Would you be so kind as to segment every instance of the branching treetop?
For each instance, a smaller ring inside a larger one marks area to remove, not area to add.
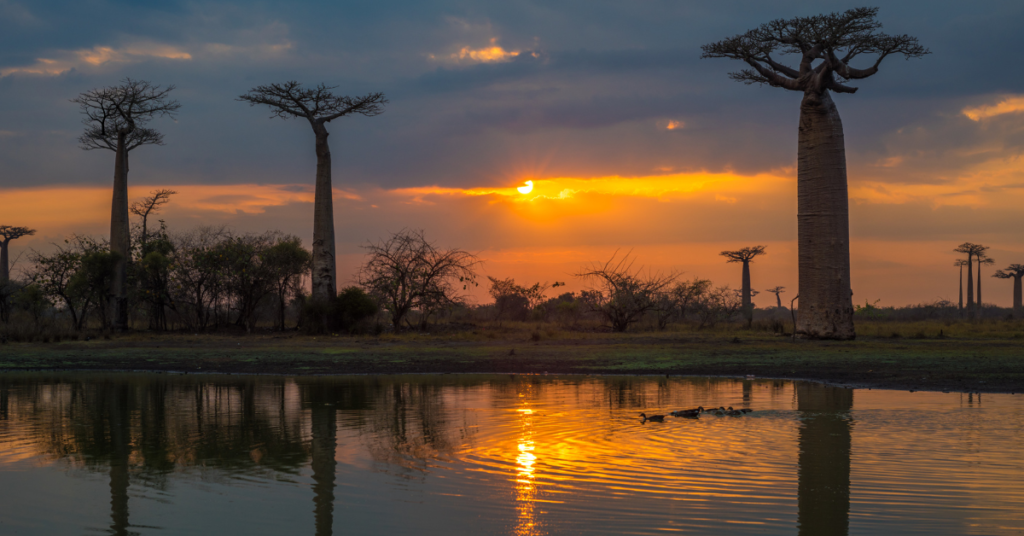
[[[1011,264],[1010,266],[1004,269],[996,271],[993,275],[994,277],[1006,279],[1013,278],[1019,278],[1024,277],[1024,264]]]
[[[730,78],[748,84],[763,84],[808,93],[820,93],[827,90],[843,93],[854,93],[858,89],[844,84],[848,80],[867,78],[877,73],[880,63],[889,55],[902,55],[909,59],[929,54],[929,50],[920,45],[917,38],[907,35],[889,35],[878,31],[883,25],[875,19],[879,8],[863,7],[848,10],[844,12],[776,20],[764,24],[743,34],[702,46],[702,58],[728,58],[742,60],[752,68],[730,73]],[[874,62],[865,68],[850,67],[850,61],[861,55],[875,55]],[[795,54],[801,59],[796,69],[781,63],[773,55]]]
[[[954,249],[955,252],[968,254],[970,260],[970,256],[977,256],[980,258],[984,257],[984,252],[990,247],[968,242],[965,242]]]
[[[0,225],[0,238],[4,243],[26,236],[30,236],[35,234],[37,230],[26,227],[4,225]]]
[[[750,262],[757,256],[766,254],[766,246],[759,245],[757,246],[743,248],[737,251],[724,251],[719,254],[728,258],[727,263],[742,262]]]
[[[970,261],[966,259],[957,259],[954,263],[955,268],[956,267],[961,267],[966,266],[972,261]]]
[[[782,286],[778,286],[771,289],[767,289],[766,291],[772,293],[778,294],[783,293],[786,287]]]
[[[168,189],[161,189],[151,192],[151,195],[139,201],[133,202],[129,208],[130,212],[134,214],[145,218],[151,213],[158,212],[161,207],[170,202],[170,196],[178,192]]]
[[[86,129],[79,139],[82,148],[86,150],[100,149],[117,150],[118,135],[125,135],[125,149],[129,151],[142,145],[163,145],[163,134],[144,126],[155,117],[166,116],[173,118],[181,103],[167,97],[176,86],[170,85],[163,88],[144,81],[125,78],[120,85],[91,90],[70,101],[79,104]]]
[[[345,115],[356,114],[367,116],[375,116],[384,112],[384,105],[388,103],[383,93],[371,93],[360,97],[338,96],[331,92],[337,87],[320,84],[313,88],[303,88],[298,81],[289,81],[284,83],[258,86],[236,99],[254,106],[258,104],[267,105],[272,108],[272,117],[286,118],[297,117],[306,118],[315,128]]]

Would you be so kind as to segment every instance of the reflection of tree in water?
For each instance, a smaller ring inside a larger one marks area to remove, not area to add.
[[[798,409],[802,414],[799,435],[799,457],[798,514],[799,534],[808,536],[817,535],[843,536],[848,533],[850,500],[850,468],[852,419],[849,414],[853,404],[853,390],[812,383],[797,383],[796,392]]]

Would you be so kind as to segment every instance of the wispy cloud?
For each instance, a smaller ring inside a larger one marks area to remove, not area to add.
[[[1024,112],[1024,95],[1011,95],[1002,98],[994,104],[985,105],[974,107],[967,107],[962,110],[963,115],[977,122],[981,120],[1006,114]]]
[[[76,69],[101,66],[107,64],[136,63],[147,59],[158,58],[174,60],[192,60],[192,54],[177,46],[148,42],[138,42],[118,48],[99,45],[89,48],[56,51],[51,57],[40,57],[32,64],[24,66],[15,66],[0,69],[0,76],[19,74],[54,76]]]

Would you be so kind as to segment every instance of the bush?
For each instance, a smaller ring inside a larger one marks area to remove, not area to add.
[[[342,290],[340,294],[328,303],[306,299],[302,312],[302,320],[301,324],[309,334],[321,334],[327,332],[341,332],[350,333],[369,330],[368,320],[376,316],[379,310],[377,302],[359,287],[349,287]]]

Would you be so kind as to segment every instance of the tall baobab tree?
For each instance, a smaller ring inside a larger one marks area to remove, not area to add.
[[[983,253],[977,256],[978,267],[977,290],[977,309],[976,309],[979,320],[983,312],[982,289],[982,283],[981,268],[983,264],[992,265],[995,261]]]
[[[741,294],[743,315],[747,322],[747,326],[751,327],[753,315],[752,311],[750,273],[749,265],[755,257],[765,254],[766,246],[758,245],[759,246],[746,247],[736,251],[722,251],[720,255],[726,257],[728,263],[742,262],[742,287]]]
[[[146,126],[152,119],[165,116],[173,118],[181,104],[168,97],[174,86],[161,87],[146,81],[125,78],[119,85],[86,91],[70,101],[79,104],[86,129],[79,139],[82,148],[86,150],[105,149],[115,152],[115,162],[111,219],[110,248],[118,257],[110,291],[113,319],[112,328],[123,330],[127,328],[128,309],[127,304],[127,264],[130,257],[130,236],[127,185],[129,152],[143,145],[163,145],[163,134]]]
[[[967,254],[966,264],[967,268],[967,298],[966,309],[968,318],[974,318],[976,311],[974,296],[973,261],[975,256],[984,256],[984,252],[989,248],[983,245],[966,242],[954,248],[955,252]]]
[[[141,244],[144,248],[148,240],[148,217],[152,214],[158,213],[163,206],[170,202],[170,196],[176,194],[176,191],[168,189],[152,190],[151,195],[139,201],[133,202],[129,208],[131,213],[141,217],[142,221]]]
[[[777,306],[780,310],[782,307],[780,294],[784,292],[785,286],[778,286],[773,288],[765,290],[776,295],[777,301]]]
[[[958,259],[954,262],[954,266],[959,267],[960,271],[959,284],[959,299],[958,310],[961,316],[963,315],[964,307],[963,278],[963,266],[970,266],[970,262],[965,259]]]
[[[1024,264],[1011,264],[1006,269],[998,270],[993,274],[993,277],[1004,279],[1012,278],[1014,280],[1013,287],[1013,309],[1015,318],[1024,318],[1024,305],[1022,305],[1022,277],[1024,277]]]
[[[0,285],[6,284],[10,280],[9,265],[9,245],[11,241],[26,236],[30,236],[35,234],[36,230],[27,227],[0,225]]]
[[[774,20],[749,31],[702,47],[704,58],[728,58],[742,61],[751,67],[730,74],[731,79],[748,84],[764,84],[802,93],[798,137],[798,186],[799,306],[797,332],[807,337],[846,340],[855,337],[850,279],[849,214],[846,162],[842,122],[830,92],[853,94],[858,89],[847,85],[846,81],[866,78],[876,74],[882,61],[893,54],[915,59],[930,52],[909,35],[890,35],[880,32],[881,23],[876,20],[878,8],[857,8],[840,13]],[[874,55],[874,64],[862,69],[851,67],[849,62],[862,55]],[[795,68],[780,63],[774,55],[796,54],[800,64]]]
[[[304,88],[299,82],[289,81],[284,83],[258,86],[236,99],[252,105],[268,105],[272,110],[272,118],[304,118],[309,122],[315,135],[315,152],[317,157],[312,252],[312,298],[320,302],[337,296],[337,280],[336,271],[331,160],[326,124],[347,115],[375,116],[383,113],[387,101],[383,93],[371,93],[360,97],[338,96],[331,91],[337,86],[319,85],[313,88]]]

